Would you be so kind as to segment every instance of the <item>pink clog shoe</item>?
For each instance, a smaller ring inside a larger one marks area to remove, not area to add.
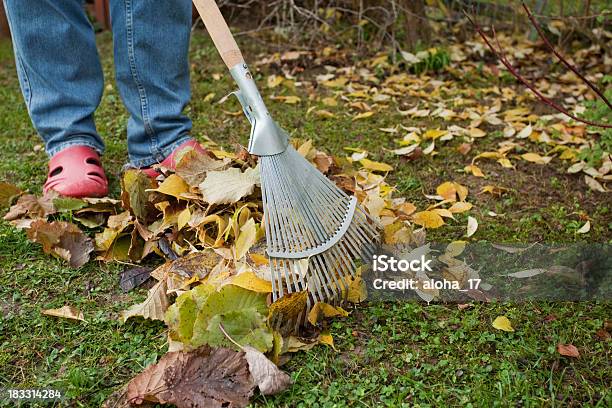
[[[46,193],[51,190],[53,190],[64,196],[79,198],[82,197],[105,197],[108,193],[108,182],[101,164],[99,155],[93,148],[86,146],[72,146],[61,151],[53,156],[49,162],[49,171],[47,179],[42,189]]]
[[[203,154],[207,154],[207,150],[203,147],[195,140],[192,139],[183,143],[173,150],[171,154],[159,164],[164,167],[173,170],[176,168],[176,163],[175,159],[178,153],[185,149],[189,148],[193,148],[197,152]],[[160,172],[155,169],[151,167],[148,167],[140,169],[151,178],[155,178],[160,175]]]

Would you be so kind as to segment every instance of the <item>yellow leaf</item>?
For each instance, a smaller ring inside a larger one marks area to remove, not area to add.
[[[526,153],[521,155],[521,156],[524,160],[538,164],[544,165],[549,163],[552,159],[552,157],[540,156],[539,154],[535,153]]]
[[[304,317],[308,299],[308,291],[301,291],[288,294],[285,295],[271,304],[268,313],[268,321],[270,326],[285,336],[295,331],[295,323]]]
[[[356,120],[368,118],[372,116],[373,116],[374,112],[372,111],[366,111],[368,112],[363,112],[353,117],[353,120]]]
[[[431,129],[426,131],[423,135],[423,139],[432,139],[434,140],[438,138],[447,134],[449,132],[446,130],[435,129]]]
[[[42,314],[50,316],[65,318],[75,320],[85,321],[83,313],[79,310],[71,306],[66,305],[58,309],[47,309],[42,311]]]
[[[265,293],[272,293],[272,287],[271,282],[264,280],[257,276],[254,272],[250,271],[246,271],[238,274],[234,276],[234,277],[229,283],[233,285],[238,286],[243,288],[254,292]]]
[[[466,246],[466,241],[454,241],[447,245],[447,246],[444,253],[450,257],[455,257],[461,254],[464,250]]]
[[[364,158],[360,160],[361,165],[365,168],[372,171],[380,171],[385,172],[392,171],[393,167],[385,163],[377,162]]]
[[[433,229],[438,228],[443,225],[444,225],[444,221],[440,215],[432,211],[423,211],[415,213],[412,217],[412,219],[415,223],[424,227]]]
[[[312,325],[316,325],[321,319],[325,318],[338,317],[344,317],[348,316],[348,312],[340,307],[336,307],[326,303],[318,302],[314,306],[310,311],[308,315],[308,320]]]
[[[449,209],[450,212],[454,214],[458,213],[462,213],[470,210],[473,206],[471,203],[466,202],[462,201],[463,202],[455,202]]]
[[[337,351],[334,345],[333,337],[327,332],[323,332],[319,335],[319,339],[320,343],[324,344],[329,346],[336,351]]]
[[[480,154],[474,157],[474,158],[472,161],[473,164],[477,159],[481,158],[492,159],[498,159],[503,157],[501,153],[497,152],[484,152]]]
[[[270,99],[282,101],[287,104],[296,104],[300,102],[301,98],[297,96],[292,95],[288,96],[275,96]]]
[[[488,193],[493,195],[497,195],[501,196],[503,193],[508,191],[508,189],[500,186],[490,185],[485,185],[481,190],[481,194],[484,193]]]
[[[434,208],[436,209],[430,210],[436,213],[442,217],[447,218],[454,218],[452,213],[447,209],[438,208]]]
[[[157,189],[153,189],[152,191],[156,191],[161,193],[179,198],[181,194],[189,192],[189,186],[182,178],[175,174],[172,174],[161,183]]]
[[[191,213],[188,207],[179,213],[177,223],[179,231],[180,230],[188,223],[191,217]]]
[[[253,244],[256,242],[257,231],[257,227],[253,218],[251,218],[240,228],[240,234],[236,240],[235,245],[235,259],[238,260],[244,257]]]
[[[346,301],[357,304],[367,299],[367,288],[361,276],[361,267],[359,267],[355,273],[355,278],[350,279],[346,296]]]
[[[485,177],[485,176],[481,169],[477,166],[472,164],[464,167],[464,171],[472,173],[472,175],[476,176],[477,177]]]
[[[459,196],[459,201],[465,201],[465,198],[466,200],[468,193],[468,188],[458,183],[454,183],[455,188],[457,192],[458,198]]]
[[[209,93],[204,97],[204,102],[209,102],[214,98],[216,94],[213,92]]]
[[[256,266],[268,265],[269,262],[267,257],[263,255],[256,253],[252,253],[251,252],[250,257]]]
[[[508,158],[501,158],[496,161],[505,168],[514,168],[514,167]]]
[[[323,104],[327,106],[334,107],[338,105],[338,103],[336,99],[331,97],[326,97],[322,99]]]
[[[467,231],[467,237],[471,237],[476,231],[478,228],[478,221],[473,217],[469,216],[468,218]]]
[[[470,128],[469,131],[469,135],[474,138],[478,138],[486,136],[486,132],[478,128]]]
[[[284,80],[283,77],[276,75],[270,75],[267,80],[267,84],[268,88],[274,88],[281,84],[283,81]]]
[[[436,188],[436,193],[440,196],[447,200],[455,201],[456,199],[457,190],[454,182],[445,182],[441,184]]]
[[[313,113],[317,116],[323,118],[333,118],[337,116],[333,113],[327,110],[317,110]]]
[[[496,329],[508,332],[514,332],[514,330],[509,319],[507,317],[503,316],[499,316],[492,322],[492,326]]]
[[[348,78],[344,77],[338,77],[337,79],[324,81],[322,83],[323,86],[333,88],[340,88],[344,86],[348,81]]]

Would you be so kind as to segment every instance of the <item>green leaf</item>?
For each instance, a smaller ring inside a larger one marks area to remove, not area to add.
[[[84,201],[80,199],[68,197],[58,197],[53,200],[53,205],[55,209],[59,212],[66,212],[75,211],[86,207],[88,204]]]
[[[242,345],[249,345],[263,352],[269,350],[272,346],[273,336],[266,323],[267,309],[265,293],[258,293],[233,285],[225,285],[218,292],[213,285],[205,284],[197,287],[179,296],[174,304],[168,309],[165,319],[171,331],[171,337],[183,343],[190,349],[196,348],[204,344],[235,347],[220,330],[219,324],[223,324],[224,328],[233,339]]]
[[[139,170],[131,169],[125,172],[122,178],[122,192],[121,197],[124,208],[129,209],[137,217],[142,220],[145,220],[147,215],[148,199],[150,193],[145,190],[152,188],[152,181],[146,174]]]

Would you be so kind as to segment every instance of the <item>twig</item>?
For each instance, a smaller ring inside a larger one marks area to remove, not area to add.
[[[553,46],[550,42],[545,36],[539,24],[532,14],[530,10],[523,1],[522,5],[526,12],[530,20],[537,31],[538,34],[550,51],[552,51],[563,64],[580,78],[607,104],[610,109],[612,109],[612,105],[601,90],[600,90],[583,75],[578,71],[576,67],[569,63]]]
[[[529,89],[544,103],[574,120],[591,126],[606,128],[612,128],[612,125],[586,120],[578,117],[571,113],[561,106],[556,103],[552,100],[544,95],[530,82],[522,76],[520,74],[517,70],[507,59],[504,55],[494,30],[493,31],[493,37],[497,42],[500,49],[499,51],[493,46],[479,25],[470,17],[468,13],[464,11],[467,18],[482,38],[486,44],[513,76]]]

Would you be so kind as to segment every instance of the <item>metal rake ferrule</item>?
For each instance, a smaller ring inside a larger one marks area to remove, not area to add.
[[[257,88],[252,75],[245,63],[241,63],[236,65],[230,69],[230,73],[238,86],[239,90],[233,93],[238,99],[243,108],[244,113],[251,124],[251,131],[248,149],[249,153],[258,156],[266,156],[279,154],[285,151],[287,147],[289,138],[285,131],[273,120]]]

